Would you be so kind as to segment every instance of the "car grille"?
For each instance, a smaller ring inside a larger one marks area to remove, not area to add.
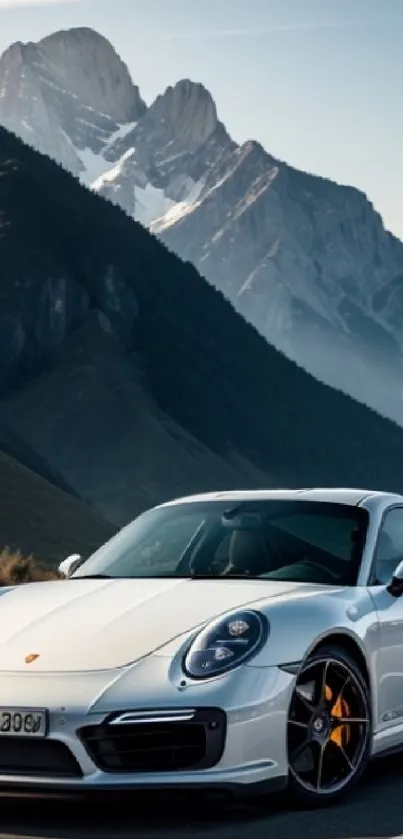
[[[82,777],[82,772],[79,765],[66,745],[58,741],[0,736],[0,775],[25,775],[43,777]]]
[[[183,714],[178,711],[175,720],[175,712],[139,712],[115,715],[108,718],[102,725],[89,726],[77,731],[87,751],[97,767],[106,772],[137,772],[141,773],[204,769],[215,765],[221,757],[224,747],[226,728],[226,716],[222,710],[206,708],[190,712],[189,718],[183,719]],[[126,717],[126,721],[118,724],[113,722],[119,718]]]

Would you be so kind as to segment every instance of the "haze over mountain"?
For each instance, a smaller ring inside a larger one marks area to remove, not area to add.
[[[185,79],[170,87],[147,108],[127,68],[106,39],[92,30],[83,28],[54,33],[37,44],[14,44],[0,58],[0,122],[38,149],[53,157],[87,184],[153,230],[173,251],[192,263],[273,344],[324,381],[347,392],[403,425],[402,380],[403,324],[403,244],[384,229],[382,220],[363,193],[299,171],[270,155],[254,140],[238,147],[219,119],[213,98],[202,85]]]
[[[8,429],[85,501],[90,503],[118,526],[147,506],[178,494],[208,489],[241,486],[362,485],[402,490],[403,431],[367,408],[320,383],[269,345],[189,263],[184,263],[119,208],[82,186],[75,177],[0,127],[0,353],[0,422],[5,434]]]

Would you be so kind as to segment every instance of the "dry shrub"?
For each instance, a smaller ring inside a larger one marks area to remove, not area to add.
[[[20,551],[13,551],[6,547],[0,554],[0,587],[12,585],[50,580],[62,579],[63,575],[56,569],[44,566],[37,562],[32,555],[27,557],[23,556]]]

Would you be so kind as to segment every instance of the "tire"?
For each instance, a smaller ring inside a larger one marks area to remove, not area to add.
[[[338,801],[352,790],[361,778],[368,764],[372,733],[372,721],[370,693],[362,672],[355,660],[339,646],[327,645],[321,647],[308,658],[299,671],[290,706],[287,727],[287,744],[289,767],[288,797],[294,805],[305,808],[315,808],[328,806]],[[312,700],[307,695],[307,685],[311,691],[311,684],[315,686]],[[351,723],[342,722],[350,719]]]

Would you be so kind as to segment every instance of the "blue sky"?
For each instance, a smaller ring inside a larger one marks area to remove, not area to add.
[[[269,152],[295,166],[363,189],[383,216],[386,226],[403,239],[403,48],[403,0],[0,0],[0,53],[14,40],[34,40],[57,29],[82,25],[94,27],[109,38],[127,64],[146,101],[151,102],[166,86],[185,76],[204,83],[214,95],[220,116],[235,139],[240,142],[252,137],[259,140]]]

